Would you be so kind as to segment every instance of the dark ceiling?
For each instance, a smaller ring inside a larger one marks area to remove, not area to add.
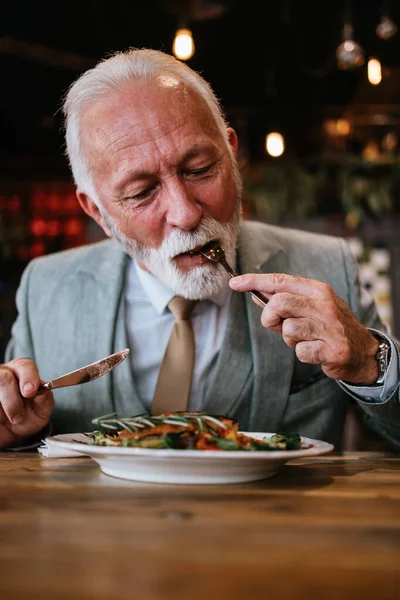
[[[400,25],[400,7],[398,1],[389,2],[361,0],[347,1],[330,0],[316,1],[274,0],[196,0],[191,2],[154,0],[129,1],[115,0],[61,0],[55,1],[8,2],[3,5],[0,22],[0,68],[2,87],[0,98],[0,158],[7,162],[10,156],[29,159],[40,156],[58,158],[62,155],[61,117],[59,113],[60,99],[71,82],[84,70],[109,53],[132,46],[157,48],[170,52],[174,33],[189,7],[189,25],[193,31],[197,51],[189,63],[209,80],[230,116],[239,123],[253,123],[253,129],[267,127],[276,117],[297,120],[302,112],[304,123],[329,107],[349,105],[366,77],[365,67],[352,73],[340,71],[336,66],[335,50],[340,40],[345,8],[351,10],[355,39],[364,47],[366,56],[377,55],[380,59],[389,78],[382,85],[370,90],[360,101],[373,104],[400,103],[399,83],[393,82],[393,73],[400,64],[400,32],[387,42],[379,39],[375,32],[383,7],[387,6],[391,17]]]

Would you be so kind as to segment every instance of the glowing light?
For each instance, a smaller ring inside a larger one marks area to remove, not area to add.
[[[389,39],[396,34],[397,30],[397,26],[393,20],[385,15],[381,17],[381,20],[376,30],[377,36],[382,39],[385,40]]]
[[[380,159],[380,154],[378,146],[376,142],[374,141],[369,141],[365,146],[362,152],[362,155],[365,160],[372,162],[376,162]]]
[[[343,119],[338,119],[336,122],[336,129],[338,134],[342,136],[346,136],[349,135],[351,128],[350,122],[346,119],[341,118]]]
[[[398,143],[398,139],[395,133],[393,132],[388,132],[384,137],[382,141],[382,147],[385,151],[389,152],[393,152],[396,148]]]
[[[351,129],[351,125],[350,121],[344,118],[340,118],[336,120],[334,119],[325,120],[324,124],[324,128],[327,134],[331,136],[331,137],[342,136],[344,137],[350,134]]]
[[[282,155],[285,149],[284,138],[280,133],[276,132],[272,132],[266,136],[265,145],[267,153],[274,157],[277,157]]]
[[[373,85],[379,85],[382,79],[381,64],[379,60],[374,58],[369,59],[367,69],[369,82]]]
[[[343,41],[338,45],[336,52],[338,67],[342,70],[353,70],[363,65],[364,61],[364,52],[361,46],[352,39],[353,33],[353,28],[350,23],[346,23],[343,28],[342,37]]]
[[[172,49],[174,56],[180,60],[186,61],[190,59],[194,54],[195,49],[194,42],[191,30],[186,28],[182,28],[177,30],[174,40]]]

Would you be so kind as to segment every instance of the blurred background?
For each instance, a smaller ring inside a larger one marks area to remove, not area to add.
[[[398,234],[400,217],[400,33],[400,5],[399,1],[361,0],[296,1],[292,0],[149,0],[143,1],[63,0],[56,2],[33,1],[3,4],[0,22],[0,229],[0,361],[15,313],[15,292],[24,266],[35,257],[103,238],[102,232],[83,214],[77,203],[64,150],[60,109],[62,98],[75,78],[105,56],[128,47],[148,47],[172,53],[188,51],[178,57],[203,74],[215,90],[240,141],[240,166],[245,180],[244,217],[346,237],[360,265],[362,283],[375,297],[382,317],[394,334],[400,337],[400,243]],[[178,44],[177,31],[184,29],[189,38]]]

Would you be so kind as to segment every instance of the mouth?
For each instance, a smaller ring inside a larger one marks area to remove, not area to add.
[[[181,257],[188,257],[192,258],[199,257],[203,257],[202,253],[201,255],[201,250],[206,247],[209,243],[208,241],[206,244],[203,244],[185,252],[177,255],[173,258],[177,259]]]
[[[206,247],[209,243],[205,244],[202,244],[191,249],[185,252],[179,254],[174,257],[173,260],[176,266],[182,271],[187,272],[196,267],[204,266],[202,265],[206,264],[210,264],[208,260],[201,252],[202,249]]]

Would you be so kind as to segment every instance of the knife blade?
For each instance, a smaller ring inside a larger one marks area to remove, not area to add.
[[[123,362],[129,353],[129,349],[125,349],[81,368],[56,378],[41,385],[39,391],[49,390],[76,385],[88,382],[103,376]]]

